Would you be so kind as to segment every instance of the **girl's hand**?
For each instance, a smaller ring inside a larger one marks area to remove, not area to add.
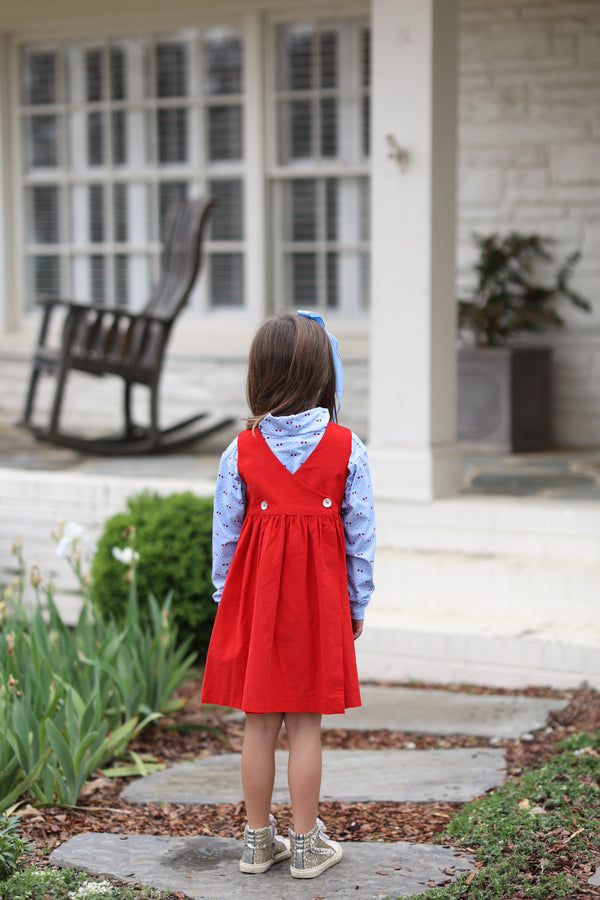
[[[352,627],[354,640],[356,640],[361,634],[363,630],[363,620],[352,619]]]

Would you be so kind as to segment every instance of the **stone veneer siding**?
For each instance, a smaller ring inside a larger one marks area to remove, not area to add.
[[[563,311],[569,328],[544,335],[542,341],[554,345],[553,414],[554,441],[559,447],[600,445],[600,2],[591,0],[460,0],[459,174],[458,211],[458,289],[469,285],[469,270],[475,257],[471,234],[515,230],[549,235],[556,240],[556,253],[561,259],[576,248],[582,253],[573,285],[594,303],[593,314],[586,315],[570,307]]]

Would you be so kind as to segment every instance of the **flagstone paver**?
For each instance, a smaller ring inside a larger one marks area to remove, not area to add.
[[[501,783],[505,775],[504,751],[497,748],[450,748],[429,750],[324,750],[321,798],[348,802],[369,801],[425,802],[435,800],[447,802],[465,802]],[[222,754],[176,765],[130,783],[121,795],[130,802],[145,803],[149,802],[198,803],[235,803],[242,799],[242,790],[239,754]],[[287,750],[276,751],[276,775],[273,796],[273,803],[289,802],[287,783]]]
[[[470,694],[441,690],[361,685],[362,706],[348,711],[343,715],[323,716],[323,728],[345,728],[361,730],[386,729],[418,733],[431,733],[443,735],[466,734],[481,737],[514,739],[525,733],[544,727],[551,711],[564,709],[570,701],[561,699],[487,694]]]
[[[180,891],[193,900],[306,900],[316,897],[376,900],[387,897],[404,897],[450,881],[459,874],[472,868],[472,858],[447,848],[423,844],[396,843],[343,843],[344,856],[341,862],[314,881],[291,879],[287,862],[282,862],[261,876],[240,874],[238,866],[242,845],[241,841],[225,838],[198,837],[176,838],[142,835],[82,834],[73,838],[53,852],[50,860],[53,864],[80,869],[90,874],[110,876],[126,882],[136,881],[168,891]]]

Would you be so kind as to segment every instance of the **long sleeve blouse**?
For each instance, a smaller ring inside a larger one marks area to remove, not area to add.
[[[362,619],[374,588],[373,575],[375,544],[375,526],[372,488],[366,447],[353,433],[343,504],[341,512],[345,536],[349,599],[352,619]],[[237,544],[245,514],[246,488],[237,468],[237,437],[223,453],[219,468],[214,500],[213,535],[213,582],[215,587],[214,600],[219,603],[229,567]],[[302,413],[288,416],[266,416],[258,426],[270,449],[291,473],[295,472],[314,450],[323,436],[329,421],[329,412],[323,408],[316,408]]]

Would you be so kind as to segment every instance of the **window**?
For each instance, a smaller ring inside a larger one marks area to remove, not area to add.
[[[248,302],[247,264],[249,211],[244,207],[249,188],[265,184],[266,219],[270,221],[269,267],[276,308],[309,306],[356,316],[368,307],[370,216],[369,206],[370,36],[366,19],[349,18],[272,22],[263,36],[274,52],[265,55],[269,75],[266,99],[262,82],[246,83],[244,31],[230,26],[111,38],[23,44],[20,53],[20,92],[21,180],[25,212],[24,263],[28,304],[45,294],[137,308],[145,303],[158,272],[163,228],[171,205],[188,197],[211,196],[219,200],[209,223],[203,276],[191,302],[197,310],[242,309]],[[243,142],[256,131],[246,127],[246,101],[250,95],[254,106],[265,103],[267,161],[260,145],[250,155]],[[261,52],[253,37],[247,52]],[[254,160],[251,174],[246,159]]]
[[[155,36],[23,46],[20,66],[23,191],[26,198],[25,263],[28,302],[43,295],[64,296],[136,308],[144,303],[157,272],[162,231],[171,203],[193,196],[215,196],[221,202],[209,228],[202,304],[206,307],[240,306],[244,303],[245,281],[243,184],[245,177],[243,137],[244,95],[242,34],[234,28],[211,28]]]
[[[275,64],[273,97],[274,143],[270,177],[274,230],[274,278],[277,306],[329,308],[354,313],[364,310],[368,304],[369,191],[368,168],[369,142],[369,29],[362,20],[341,20],[282,24],[275,26]]]

